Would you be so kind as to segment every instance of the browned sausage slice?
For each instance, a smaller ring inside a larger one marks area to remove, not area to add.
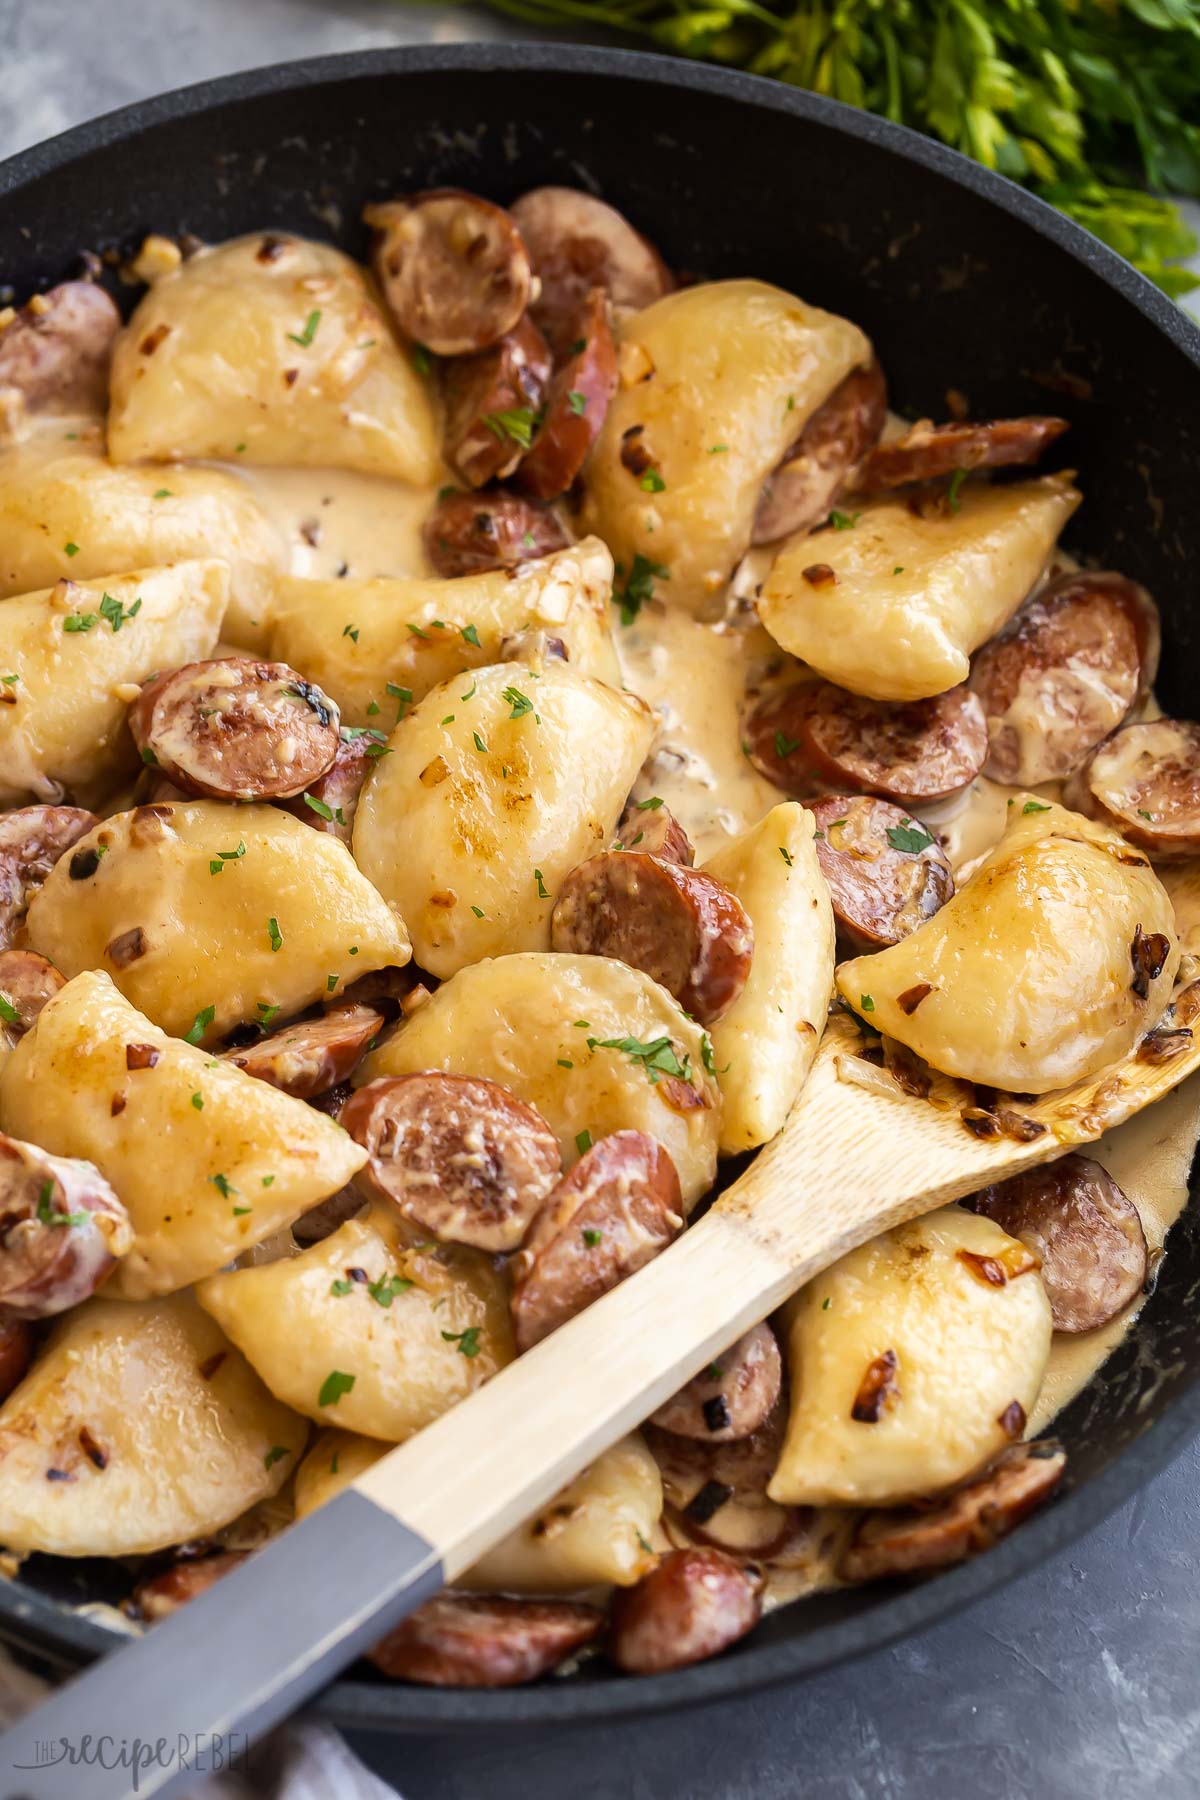
[[[443,443],[446,459],[473,488],[510,474],[529,447],[554,366],[548,344],[527,315],[492,348],[475,356],[454,358],[445,365],[443,387],[445,406]]]
[[[66,282],[32,298],[0,331],[0,390],[17,389],[29,410],[86,411],[102,408],[106,401],[112,345],[121,323],[117,307],[104,289],[85,281]]]
[[[0,1401],[5,1400],[23,1378],[31,1360],[34,1346],[34,1330],[26,1320],[8,1318],[0,1320]]]
[[[878,446],[867,456],[856,485],[866,491],[945,477],[959,470],[1028,465],[1038,460],[1048,446],[1069,429],[1069,421],[1054,416],[1029,416],[1022,418],[981,423],[959,422],[936,425],[927,420],[919,421],[899,438]]]
[[[299,1099],[308,1099],[348,1080],[370,1044],[385,1022],[383,1014],[364,1004],[332,1005],[321,1017],[301,1020],[251,1045],[227,1050],[220,1055],[239,1069]]]
[[[755,1326],[652,1414],[653,1423],[668,1432],[709,1442],[723,1442],[744,1438],[760,1428],[772,1412],[780,1395],[782,1372],[780,1353],[773,1331],[766,1323]]]
[[[0,950],[0,1044],[14,1042],[32,1028],[40,1011],[65,984],[65,979],[48,959],[32,950]]]
[[[617,385],[617,358],[604,289],[595,288],[578,313],[569,359],[557,369],[549,386],[541,422],[531,450],[521,461],[515,478],[518,485],[538,500],[552,500],[565,493],[581,470],[592,445],[599,434]]]
[[[370,1153],[370,1163],[355,1177],[361,1187],[395,1204],[404,1216],[438,1238],[468,1244],[491,1252],[513,1251],[525,1236],[530,1220],[560,1179],[562,1164],[557,1140],[540,1113],[499,1084],[487,1079],[431,1072],[375,1080],[358,1090],[341,1110],[340,1123]]]
[[[512,1311],[518,1350],[527,1350],[656,1256],[682,1230],[683,1210],[677,1171],[666,1149],[645,1133],[628,1130],[614,1133],[591,1146],[555,1188],[532,1223],[524,1248],[515,1260]]]
[[[951,1565],[993,1546],[1051,1494],[1063,1476],[1066,1454],[1051,1440],[1012,1446],[980,1477],[936,1506],[866,1513],[840,1560],[837,1573],[843,1580],[858,1582],[910,1574]]]
[[[626,1673],[647,1674],[679,1668],[718,1655],[751,1630],[762,1615],[763,1575],[756,1565],[740,1563],[719,1550],[698,1547],[671,1551],[633,1587],[618,1590],[612,1603],[607,1655]]]
[[[712,875],[635,851],[610,851],[589,859],[571,872],[560,891],[551,918],[551,947],[559,952],[607,955],[646,972],[672,993],[683,1008],[706,1027],[721,1017],[742,992],[751,967],[754,940],[752,923],[735,895]]]
[[[828,883],[838,930],[847,945],[857,951],[869,952],[900,941],[940,909],[954,893],[954,879],[944,852],[934,836],[904,809],[871,797],[832,795],[809,804],[816,821],[814,844],[821,870]]]
[[[806,1509],[781,1506],[768,1497],[767,1486],[777,1467],[786,1431],[788,1407],[782,1394],[763,1423],[746,1437],[718,1442],[666,1432],[650,1421],[643,1428],[645,1440],[661,1471],[667,1514],[675,1534],[740,1555],[770,1558],[792,1539],[808,1517]]]
[[[52,1156],[32,1145],[0,1133],[0,1308],[14,1316],[31,1319],[53,1315],[88,1298],[132,1245],[135,1236],[123,1204],[98,1170],[89,1162]]]
[[[652,856],[660,860],[690,867],[694,864],[694,849],[683,828],[660,797],[652,796],[641,802],[629,799],[618,823],[616,838],[622,849]]]
[[[371,753],[377,746],[372,738],[364,734],[351,738],[341,735],[334,761],[326,771],[307,786],[302,793],[283,803],[285,809],[306,823],[350,845],[355,814],[363,786],[376,761]]]
[[[422,530],[427,555],[437,574],[451,578],[494,569],[511,567],[565,548],[570,541],[558,517],[546,507],[500,491],[446,494],[439,502]]]
[[[387,1676],[428,1685],[475,1688],[509,1687],[536,1680],[599,1636],[605,1617],[599,1608],[581,1602],[475,1595],[448,1592],[426,1603],[369,1652],[369,1660]]]
[[[41,886],[60,857],[99,822],[96,815],[83,809],[69,806],[36,805],[0,814],[0,948],[11,945],[34,893]]]
[[[285,664],[235,657],[191,664],[160,674],[145,685],[129,713],[130,729],[144,760],[152,759],[166,777],[191,794],[220,799],[253,801],[288,798],[302,793],[331,768],[340,749],[339,710],[335,702]]]
[[[981,702],[965,685],[932,698],[905,703],[870,700],[823,681],[792,686],[760,702],[745,721],[747,753],[756,767],[784,791],[803,799],[831,791],[861,792],[908,807],[946,798],[968,785],[980,771],[987,754],[987,729]]]
[[[532,281],[530,261],[519,230],[511,215],[499,206],[463,190],[445,187],[366,207],[363,217],[376,234],[371,261],[394,323],[406,337],[443,356],[464,355],[487,348],[516,326],[529,303]]]
[[[1107,1171],[1093,1160],[1075,1153],[982,1189],[963,1204],[993,1219],[1010,1235],[1021,1240],[1042,1259],[1041,1276],[1050,1299],[1054,1329],[1074,1333],[1090,1331],[1108,1322],[1142,1291],[1147,1271],[1147,1245],[1138,1211]]]
[[[1116,827],[1130,843],[1158,860],[1173,861],[1200,855],[1200,725],[1188,721],[1162,719],[1125,726],[1099,745],[1067,784],[1063,799],[1068,806]]]
[[[246,1560],[249,1553],[244,1551],[230,1551],[202,1557],[180,1559],[164,1571],[138,1584],[130,1598],[129,1609],[136,1617],[151,1623],[168,1616],[210,1588],[220,1579]]]
[[[544,187],[527,192],[511,207],[541,286],[531,312],[559,357],[566,355],[576,336],[575,321],[580,306],[594,287],[604,288],[614,306],[639,310],[674,289],[672,276],[657,251],[616,209],[590,195],[568,188]]]
[[[761,545],[811,526],[824,519],[856,466],[877,441],[887,418],[886,382],[877,360],[847,375],[812,416],[775,471],[764,482],[755,517],[752,542]]]
[[[1156,607],[1146,591],[1119,574],[1081,572],[1064,575],[1047,586],[974,658],[969,685],[983,703],[990,744],[984,773],[1005,784],[1031,786],[1070,775],[1100,741],[1119,726],[1137,699],[1147,692],[1157,671],[1160,637]]]

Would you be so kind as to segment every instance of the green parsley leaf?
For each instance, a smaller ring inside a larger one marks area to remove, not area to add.
[[[153,498],[157,500],[168,497],[173,497],[172,491],[164,487],[155,491]]]
[[[270,1448],[264,1457],[264,1467],[268,1470],[276,1463],[291,1453],[287,1447],[277,1445]]]
[[[829,513],[829,521],[835,530],[842,531],[853,528],[861,517],[861,513],[846,514],[834,509]]]
[[[273,1185],[275,1178],[274,1174],[268,1174],[261,1177],[261,1184],[264,1188],[268,1188]]]
[[[264,1030],[275,1018],[281,1010],[281,1005],[257,1002],[257,1010],[260,1015],[259,1023]]]
[[[1139,815],[1148,821],[1152,821],[1154,816],[1153,813],[1145,809],[1139,808],[1137,810]]]
[[[328,975],[326,984],[327,992],[332,993],[337,987],[340,977],[337,973]]]
[[[466,627],[461,629],[461,635],[465,641],[475,647],[481,647],[478,632],[476,625],[472,623]]]
[[[204,1106],[203,1094],[199,1092],[194,1092],[191,1096],[191,1105],[198,1111],[202,1111]]]
[[[576,1134],[575,1142],[578,1153],[582,1156],[592,1147],[593,1140],[589,1130],[585,1128]]]
[[[322,819],[331,822],[334,816],[332,809],[323,801],[306,791],[302,796],[303,802]]]
[[[10,673],[0,677],[0,681],[5,685],[14,685],[18,683],[20,679],[19,674],[15,673]]]
[[[368,704],[366,709],[368,716],[377,716],[381,710],[377,702],[373,698]]]
[[[1049,803],[1042,803],[1032,799],[1026,801],[1022,808],[1022,815],[1036,814],[1050,810]]]
[[[336,1297],[343,1297],[351,1293],[355,1285],[351,1279],[338,1278],[332,1281],[329,1292]]]
[[[282,946],[283,940],[276,917],[272,916],[268,922],[268,934],[272,952],[278,952]]]
[[[637,810],[659,810],[664,804],[663,799],[658,796],[652,796],[644,800],[636,802],[636,806]]]
[[[645,491],[652,493],[660,493],[665,491],[667,485],[659,472],[654,469],[649,469],[642,475],[639,485]]]
[[[85,633],[91,630],[98,621],[98,617],[96,613],[76,614],[67,614],[63,620],[63,632],[74,634],[79,633]]]
[[[223,1173],[217,1173],[208,1178],[224,1198],[229,1198],[231,1194],[239,1192]]]
[[[728,452],[729,446],[723,442],[709,447],[707,453],[711,455],[723,454]]]
[[[830,1296],[827,1296],[822,1303],[822,1310],[826,1311],[830,1309],[832,1304],[832,1300]]]
[[[9,1024],[18,1024],[22,1015],[6,994],[0,993],[0,1019]]]
[[[640,553],[635,554],[628,578],[623,587],[614,583],[613,600],[619,604],[622,625],[629,625],[634,621],[644,604],[652,598],[656,579],[669,580],[669,569],[664,565],[651,561]],[[615,574],[624,580],[624,566],[618,563]]]
[[[483,415],[483,424],[499,439],[508,438],[525,451],[531,448],[536,420],[535,412],[530,407],[520,407]]]
[[[144,765],[152,767],[159,766],[157,757],[154,751],[148,746],[141,751],[141,760]]]
[[[602,1242],[602,1230],[594,1228],[585,1228],[582,1233],[583,1240],[586,1247],[591,1248],[597,1247]]]
[[[908,820],[899,826],[889,827],[886,832],[887,839],[892,848],[900,852],[914,854],[919,853],[932,845],[935,839],[916,821]]]
[[[303,347],[310,347],[315,337],[321,320],[322,314],[320,309],[314,309],[309,313],[301,334],[291,333],[286,334],[289,340]]]
[[[481,1326],[473,1326],[456,1333],[443,1331],[441,1335],[444,1341],[457,1342],[460,1353],[466,1357],[473,1358],[479,1354]]]
[[[893,570],[893,576],[896,576],[904,572],[904,565],[896,565]]]
[[[425,346],[419,343],[413,343],[411,350],[411,359],[414,367],[420,375],[425,376],[430,375],[432,364],[430,353]]]
[[[47,1180],[41,1185],[36,1215],[39,1223],[47,1227],[66,1228],[84,1225],[90,1221],[92,1215],[86,1210],[74,1213],[56,1211],[51,1205],[54,1192],[54,1180]]]
[[[390,1308],[393,1299],[414,1285],[412,1280],[393,1274],[367,1284],[367,1292],[374,1301],[385,1309]]]
[[[535,869],[534,876],[537,886],[537,894],[539,899],[543,899],[548,898],[548,890],[545,885],[541,869]]]
[[[587,397],[583,392],[576,390],[569,390],[567,394],[568,403],[571,411],[575,416],[581,416],[585,413],[588,403]]]
[[[464,702],[468,701],[473,698],[477,690],[477,679],[467,693],[460,695],[460,700]]]
[[[356,1376],[333,1369],[326,1377],[319,1391],[318,1402],[319,1406],[324,1407],[336,1404],[339,1399],[354,1388]]]
[[[589,1049],[608,1048],[623,1052],[631,1061],[641,1063],[652,1083],[657,1083],[660,1073],[686,1080],[690,1080],[690,1064],[686,1054],[681,1064],[677,1053],[668,1036],[663,1036],[643,1042],[631,1036],[606,1040],[587,1039]]]
[[[342,635],[343,639],[349,637],[353,642],[357,644],[359,640],[359,628],[348,621],[343,628]]]
[[[872,996],[865,994],[860,994],[860,1011],[867,1013],[872,1013],[875,1009],[875,1004]]]
[[[215,1006],[210,1005],[197,1013],[192,1025],[185,1035],[184,1041],[192,1045],[198,1045],[208,1027],[213,1023],[215,1016]]]
[[[786,847],[780,845],[780,854],[785,863],[789,868],[793,866],[793,859],[790,853]]]
[[[478,731],[474,731],[472,735],[475,749],[482,754],[487,754],[487,748],[486,744]]]
[[[502,697],[511,707],[510,718],[515,719],[523,716],[533,711],[533,702],[515,686],[508,686],[502,690]]]
[[[481,919],[485,917],[484,910],[473,904],[471,910],[475,917]]]
[[[67,541],[64,545],[64,550],[67,556],[72,558],[78,554],[80,550],[80,546],[76,543],[72,541]]]
[[[964,481],[966,480],[968,471],[960,468],[955,470],[951,476],[947,492],[947,501],[950,512],[956,514],[960,511],[961,504],[960,495],[960,490]]]
[[[775,754],[782,759],[789,756],[800,747],[800,740],[789,740],[782,731],[776,730],[774,734],[774,746]]]
[[[569,1059],[563,1058],[557,1059],[557,1066],[567,1069],[574,1069],[574,1063]]]
[[[124,623],[136,616],[142,606],[142,597],[138,597],[131,606],[125,608],[122,602],[105,592],[99,605],[99,613],[109,624],[114,633],[118,632]]]
[[[249,1214],[253,1209],[247,1205],[245,1206],[233,1206],[232,1213],[234,1217],[243,1216]]]

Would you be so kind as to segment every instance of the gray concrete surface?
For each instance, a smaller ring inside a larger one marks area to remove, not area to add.
[[[510,1738],[409,1739],[360,1736],[355,1747],[410,1800],[813,1800],[1193,1800],[1200,1792],[1200,1555],[1200,1452],[1193,1448],[1110,1521],[1040,1571],[917,1639],[812,1680],[699,1712],[581,1732],[530,1733]],[[504,35],[508,27],[473,9],[394,5],[383,0],[7,0],[0,0],[0,156],[142,95],[229,71],[335,50]]]

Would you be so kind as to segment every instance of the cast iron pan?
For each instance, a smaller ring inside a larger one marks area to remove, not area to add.
[[[134,106],[73,131],[0,167],[0,278],[21,295],[70,271],[81,248],[130,243],[150,228],[217,239],[261,227],[289,227],[364,252],[363,201],[413,187],[456,183],[504,201],[541,182],[586,186],[613,201],[655,240],[672,266],[713,277],[759,275],[855,319],[874,338],[899,410],[942,417],[948,387],[968,396],[972,416],[1061,410],[1075,423],[1063,448],[1087,496],[1072,539],[1088,556],[1143,580],[1159,599],[1167,637],[1160,691],[1166,708],[1195,716],[1200,679],[1200,624],[1192,601],[1200,542],[1195,482],[1200,459],[1200,330],[1096,240],[1009,183],[904,129],[780,85],[647,55],[535,45],[389,51],[323,59],[233,77]],[[718,1698],[826,1666],[924,1626],[1068,1544],[1148,1480],[1200,1427],[1200,1337],[1191,1314],[1200,1276],[1200,1234],[1194,1212],[1174,1228],[1158,1287],[1135,1331],[1060,1421],[1070,1460],[1065,1496],[985,1557],[919,1585],[837,1592],[775,1614],[728,1656],[680,1673],[633,1681],[596,1671],[523,1689],[477,1693],[388,1685],[364,1671],[333,1686],[319,1706],[344,1724],[410,1730],[607,1718]],[[88,1660],[112,1645],[112,1634],[64,1603],[117,1598],[124,1590],[112,1565],[33,1558],[17,1583],[0,1582],[0,1634],[64,1665]]]

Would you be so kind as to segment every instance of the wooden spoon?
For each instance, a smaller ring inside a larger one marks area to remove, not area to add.
[[[1000,1114],[982,1113],[967,1086],[935,1076],[926,1095],[905,1093],[871,1060],[878,1055],[848,1018],[832,1020],[806,1088],[783,1130],[706,1214],[664,1254],[516,1361],[466,1401],[368,1469],[354,1483],[139,1641],[112,1653],[0,1739],[0,1766],[12,1774],[3,1792],[27,1800],[112,1800],[134,1793],[133,1764],[79,1771],[64,1748],[103,1735],[136,1758],[139,1795],[164,1795],[187,1785],[191,1761],[221,1743],[226,1758],[289,1713],[439,1587],[454,1579],[744,1332],[820,1271],[864,1240],[976,1189],[1095,1139],[1166,1093],[1200,1065],[1200,1043],[1185,1029],[1152,1033],[1139,1052],[1087,1082]]]

